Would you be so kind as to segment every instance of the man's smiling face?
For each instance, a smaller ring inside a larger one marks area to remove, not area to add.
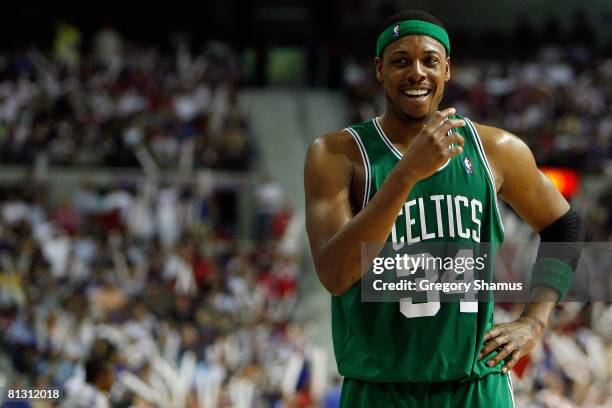
[[[450,61],[442,44],[429,36],[419,35],[407,35],[389,44],[384,50],[381,58],[375,58],[377,80],[382,83],[388,102],[388,107],[397,111],[403,118],[415,120],[422,119],[436,111],[444,93],[445,82],[450,79]]]

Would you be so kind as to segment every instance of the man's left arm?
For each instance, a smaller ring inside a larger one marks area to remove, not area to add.
[[[520,317],[512,322],[495,325],[485,336],[484,346],[478,358],[483,358],[493,351],[498,350],[497,355],[486,363],[490,366],[495,366],[502,360],[510,356],[501,371],[508,372],[522,356],[528,354],[541,338],[555,304],[562,298],[568,288],[579,257],[581,246],[584,239],[584,229],[580,219],[549,179],[538,168],[532,153],[527,145],[516,136],[499,129],[481,125],[476,125],[495,175],[498,195],[514,209],[520,217],[536,231],[540,233],[541,243],[536,264],[532,273],[530,297],[533,300],[527,303]],[[551,242],[566,242],[561,254],[541,244],[546,241]]]

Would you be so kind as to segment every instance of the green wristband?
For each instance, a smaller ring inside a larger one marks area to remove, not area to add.
[[[534,266],[530,281],[530,288],[541,286],[549,287],[555,290],[560,294],[557,303],[561,300],[570,288],[572,280],[574,274],[572,268],[566,263],[557,259],[551,258],[545,258],[537,261]]]

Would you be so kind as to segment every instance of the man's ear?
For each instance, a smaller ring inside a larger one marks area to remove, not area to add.
[[[450,78],[450,66],[451,64],[450,57],[447,57],[445,63],[445,81],[448,81]]]
[[[382,83],[383,81],[382,68],[383,64],[383,60],[382,58],[377,56],[377,57],[374,58],[375,65],[376,75],[377,80]]]

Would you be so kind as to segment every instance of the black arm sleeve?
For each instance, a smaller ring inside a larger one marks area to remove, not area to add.
[[[543,258],[555,258],[563,261],[569,265],[574,271],[578,263],[585,238],[585,231],[583,223],[579,216],[573,209],[569,209],[565,214],[552,224],[539,233],[542,243],[549,242],[560,243],[557,245],[547,245],[540,246],[538,253],[538,259]]]
[[[585,230],[582,221],[576,212],[571,209],[552,224],[540,232],[541,239],[536,262],[531,278],[531,288],[538,286],[548,286],[558,291],[561,299],[570,287],[574,270],[576,269],[585,240]]]

